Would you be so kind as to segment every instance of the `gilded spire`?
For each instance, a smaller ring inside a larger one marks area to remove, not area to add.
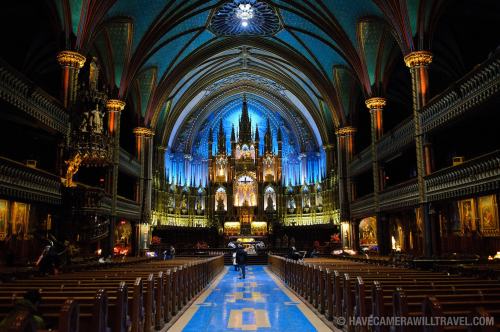
[[[272,134],[271,130],[270,121],[268,117],[267,120],[267,125],[266,132],[264,138],[264,145],[265,153],[272,153]]]
[[[227,152],[226,151],[226,139],[222,121],[222,119],[220,119],[218,137],[218,143],[217,141],[218,152],[219,154]]]
[[[249,117],[248,108],[246,97],[246,95],[243,95],[242,115],[241,116],[239,126],[239,141],[242,143],[249,143],[252,141],[251,126],[251,121]]]

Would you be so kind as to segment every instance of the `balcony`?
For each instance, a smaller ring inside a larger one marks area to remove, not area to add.
[[[379,194],[379,202],[380,210],[390,210],[409,207],[414,206],[418,204],[418,185],[416,179],[412,179],[412,180],[393,186],[387,188]]]
[[[0,99],[1,99],[39,121],[48,127],[64,135],[68,133],[69,117],[65,110],[59,101],[38,87],[32,82],[5,62],[0,59]]]
[[[27,166],[21,163],[2,157],[0,157],[0,195],[29,202],[38,203],[43,203],[57,205],[61,204],[61,181],[59,177],[55,175],[45,171]]]
[[[476,108],[496,95],[500,92],[500,51],[496,51],[492,56],[461,79],[453,84],[446,90],[429,101],[422,111],[422,129],[424,133],[428,133],[438,129],[447,123]],[[414,134],[413,117],[409,117],[392,130],[383,135],[377,145],[378,160],[384,160],[396,154],[413,143],[414,139]],[[355,156],[350,165],[351,176],[356,176],[368,170],[371,166],[371,159],[370,146]]]
[[[500,190],[500,149],[488,154],[467,161],[462,164],[446,168],[435,172],[425,178],[425,183],[427,190],[427,202],[433,202],[443,200],[453,200]],[[379,207],[380,211],[387,211],[404,208],[410,208],[418,205],[418,186],[415,178],[409,181],[387,188],[379,194]],[[359,199],[351,203],[351,213],[353,218],[358,218],[370,215],[375,213],[375,202],[372,194],[359,198]]]
[[[375,214],[375,204],[374,195],[372,194],[368,194],[368,195],[358,198],[356,201],[352,202],[350,207],[351,209],[351,217],[354,218],[360,218],[366,216]]]
[[[496,190],[500,190],[500,149],[493,152],[470,160],[459,165],[446,168],[433,173],[425,178],[427,190],[427,201],[433,201],[463,197]]]

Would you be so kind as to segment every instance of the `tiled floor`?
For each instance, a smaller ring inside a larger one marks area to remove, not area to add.
[[[298,331],[302,332],[313,331],[329,331],[331,330],[301,302],[287,290],[283,286],[264,266],[252,266],[247,268],[247,275],[245,280],[238,279],[239,274],[231,268],[208,289],[184,314],[169,331],[284,331],[289,332]]]

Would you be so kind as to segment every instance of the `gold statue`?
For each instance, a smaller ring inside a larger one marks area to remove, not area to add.
[[[76,153],[70,160],[65,161],[65,162],[68,166],[66,173],[66,179],[65,186],[68,187],[73,187],[77,186],[73,183],[73,177],[78,171],[80,165],[83,160],[83,159],[80,153]]]

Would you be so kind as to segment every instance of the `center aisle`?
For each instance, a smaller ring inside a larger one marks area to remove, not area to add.
[[[212,284],[180,318],[168,331],[284,331],[288,332],[297,331],[303,332],[312,331],[331,331],[313,312],[294,295],[288,291],[278,279],[263,266],[249,266],[247,270],[246,280],[238,279],[239,273],[230,268]]]

